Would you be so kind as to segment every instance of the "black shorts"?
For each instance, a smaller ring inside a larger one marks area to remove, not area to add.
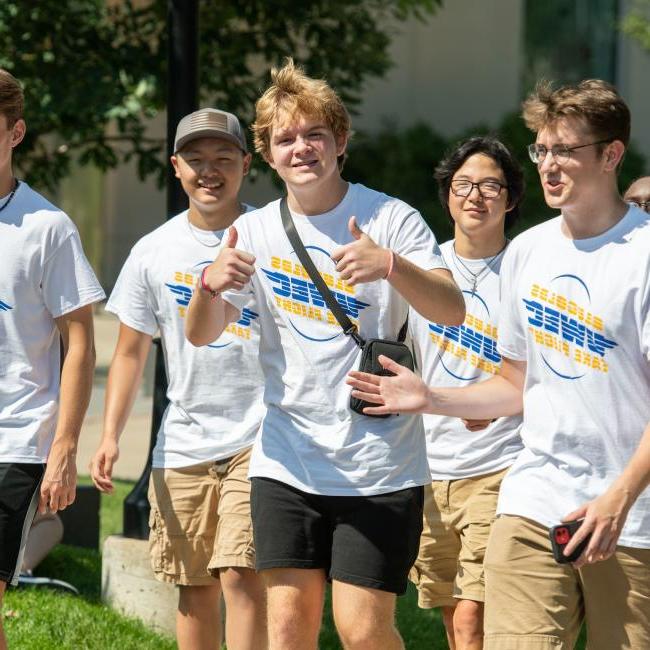
[[[22,563],[27,536],[38,505],[40,484],[45,470],[45,464],[11,463],[0,463],[0,580],[16,585]]]
[[[423,487],[415,487],[375,496],[326,496],[307,493],[275,480],[264,478],[252,478],[251,505],[257,570],[280,568],[324,569],[329,579],[370,588],[401,594],[406,590],[408,574],[417,556],[422,528]]]

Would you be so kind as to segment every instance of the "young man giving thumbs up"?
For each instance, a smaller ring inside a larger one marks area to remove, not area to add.
[[[371,418],[350,411],[346,372],[358,366],[360,350],[335,319],[301,263],[283,228],[279,200],[239,218],[229,242],[203,276],[203,286],[192,297],[185,328],[190,342],[203,346],[238,318],[252,291],[259,310],[261,327],[260,359],[265,377],[266,414],[253,449],[250,468],[252,483],[251,502],[256,550],[256,565],[266,584],[270,647],[286,650],[316,648],[326,580],[332,580],[334,619],[345,648],[403,648],[394,623],[395,595],[404,592],[409,569],[416,558],[422,524],[422,486],[429,482],[423,426],[420,417]],[[342,179],[340,171],[350,131],[349,116],[338,95],[323,81],[309,78],[290,61],[283,69],[272,71],[272,84],[256,104],[255,147],[286,184],[288,207],[299,236],[322,278],[363,338],[396,339],[407,317],[409,303],[427,318],[455,326],[464,319],[464,302],[441,257],[436,240],[416,210],[396,199]]]

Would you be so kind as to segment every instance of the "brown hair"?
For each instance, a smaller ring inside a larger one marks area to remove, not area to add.
[[[296,113],[321,118],[332,131],[336,139],[342,136],[349,136],[351,127],[349,115],[340,97],[325,81],[308,77],[303,70],[295,65],[292,59],[288,58],[286,64],[280,69],[272,68],[271,73],[271,84],[256,103],[256,119],[252,126],[255,148],[265,159],[269,157],[271,129],[279,114],[284,112],[292,116]],[[339,167],[341,167],[344,159],[344,154],[339,157]]]
[[[5,116],[9,128],[13,127],[18,120],[23,118],[24,102],[24,97],[22,89],[17,79],[6,70],[0,68],[0,114]]]
[[[627,147],[630,136],[630,110],[613,85],[599,79],[588,79],[574,85],[567,85],[554,90],[550,82],[542,81],[523,103],[523,118],[528,128],[536,132],[562,118],[574,118],[582,121],[589,129],[596,139],[610,142],[618,139]]]

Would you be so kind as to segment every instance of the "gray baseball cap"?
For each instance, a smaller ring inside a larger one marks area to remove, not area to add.
[[[204,108],[183,117],[178,124],[174,144],[174,152],[179,151],[184,145],[193,140],[206,137],[214,137],[223,139],[233,143],[247,153],[246,139],[238,119],[234,114],[212,108]]]

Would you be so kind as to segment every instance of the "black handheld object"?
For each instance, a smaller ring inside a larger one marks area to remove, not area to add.
[[[550,528],[549,533],[553,553],[555,561],[561,564],[566,563],[572,563],[578,559],[585,549],[591,537],[591,533],[581,542],[571,555],[567,556],[564,555],[564,550],[567,545],[573,536],[581,526],[583,520],[575,520],[557,525]]]
[[[413,356],[410,349],[403,343],[399,341],[390,341],[382,339],[368,339],[362,349],[362,354],[359,367],[359,371],[381,376],[392,376],[394,373],[383,368],[377,358],[381,355],[387,356],[401,365],[408,367],[412,372],[414,369],[414,363]],[[358,414],[368,415],[363,412],[364,407],[376,406],[376,404],[368,403],[358,398],[350,397],[350,409]],[[388,415],[374,415],[374,417],[388,417]]]

